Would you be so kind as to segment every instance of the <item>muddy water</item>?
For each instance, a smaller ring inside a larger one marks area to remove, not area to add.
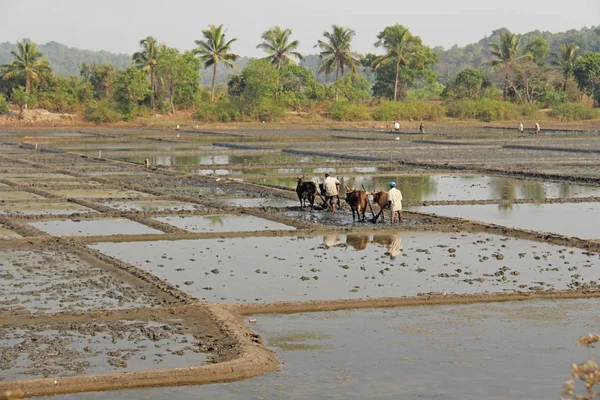
[[[394,169],[394,167],[357,166],[355,167],[334,167],[304,168],[300,167],[294,168],[275,168],[253,169],[246,169],[242,170],[234,169],[202,169],[192,171],[201,174],[208,175],[212,174],[219,175],[263,175],[268,176],[287,175],[293,177],[300,175],[306,175],[320,177],[326,172],[335,174],[348,173],[375,173]],[[286,184],[272,183],[275,184],[285,186]],[[296,182],[294,179],[294,187]]]
[[[34,227],[55,236],[106,236],[120,234],[159,234],[163,232],[149,227],[140,223],[121,218],[121,219],[83,220],[59,220],[30,222],[28,223]]]
[[[136,156],[125,156],[117,158],[125,161],[129,161],[137,163],[144,163],[146,158],[150,159],[152,165],[174,166],[177,165],[215,165],[238,164],[278,164],[317,162],[325,161],[324,158],[305,156],[298,156],[286,154],[279,152],[269,152],[271,153],[255,154],[217,155],[179,155],[175,153],[160,155],[151,154]]]
[[[222,204],[233,206],[246,207],[284,207],[297,206],[299,205],[299,201],[282,198],[271,197],[269,198],[243,198],[223,199]]]
[[[4,370],[0,379],[11,380],[115,372],[125,372],[202,365],[205,361],[205,356],[200,350],[197,342],[192,335],[183,333],[184,329],[180,322],[165,324],[154,322],[128,321],[121,321],[109,323],[82,323],[70,324],[66,327],[60,326],[31,326],[27,328],[0,328],[0,345],[3,350],[0,359],[0,368]]]
[[[107,189],[82,189],[76,190],[66,189],[64,190],[55,190],[50,192],[56,195],[68,198],[127,198],[150,197],[149,194],[144,193],[133,190]]]
[[[0,252],[0,314],[12,314],[24,312],[56,312],[70,310],[82,311],[92,309],[122,309],[136,307],[158,305],[158,301],[107,273],[106,271],[87,262],[76,256],[60,250],[10,250]]]
[[[257,217],[245,215],[212,215],[210,216],[192,216],[160,217],[152,218],[158,221],[166,223],[191,232],[244,232],[270,230],[295,230],[294,227]]]
[[[596,287],[600,274],[593,266],[599,263],[599,254],[586,255],[582,250],[566,249],[554,245],[485,234],[459,234],[428,232],[405,232],[391,235],[330,235],[314,237],[274,237],[116,243],[101,243],[91,246],[104,253],[142,268],[176,285],[191,295],[201,299],[218,302],[321,300],[352,298],[413,296],[423,293],[472,293],[576,288],[586,284]]]
[[[252,327],[260,333],[282,363],[279,371],[241,382],[200,386],[154,388],[98,393],[85,393],[51,398],[60,400],[83,399],[155,399],[174,398],[182,400],[202,398],[237,399],[287,399],[294,398],[327,399],[331,398],[354,399],[435,399],[466,400],[495,399],[559,399],[563,381],[570,379],[570,364],[587,360],[587,349],[575,345],[577,338],[594,330],[600,321],[588,311],[600,306],[599,299],[582,300],[513,302],[496,304],[398,308],[281,315],[258,315]]]
[[[410,207],[409,210],[436,214],[445,216],[458,217],[506,226],[543,232],[548,232],[588,239],[600,239],[600,226],[596,223],[600,210],[600,203],[583,203],[543,204],[482,205]]]
[[[0,214],[17,215],[21,214],[28,215],[64,215],[82,213],[96,213],[96,211],[86,207],[74,203],[60,202],[22,202],[18,203],[8,203],[0,204]]]
[[[587,186],[570,183],[547,182],[476,175],[450,175],[446,174],[422,175],[401,175],[370,176],[337,176],[343,187],[350,187],[360,188],[363,184],[368,191],[381,190],[388,190],[390,181],[395,181],[402,192],[404,199],[410,201],[461,200],[505,200],[526,199],[571,198],[600,196],[600,187]],[[274,177],[252,178],[248,180],[256,183],[295,188],[298,180],[294,177]],[[322,176],[311,176],[306,178],[318,182],[322,182]]]
[[[118,201],[101,203],[108,207],[123,211],[141,211],[145,212],[164,211],[189,211],[193,210],[206,209],[205,206],[189,203],[184,203],[166,200],[136,200],[131,201]]]

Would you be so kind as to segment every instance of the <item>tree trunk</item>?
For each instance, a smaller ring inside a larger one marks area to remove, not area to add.
[[[211,102],[214,102],[214,98],[215,82],[217,65],[215,61],[213,69],[212,85],[211,92]]]
[[[336,76],[335,81],[337,82],[339,75],[339,71],[340,69],[338,64],[336,67]],[[336,86],[335,93],[335,100],[337,103],[338,99],[338,90]]]
[[[398,91],[398,85],[399,67],[399,63],[396,63],[396,71],[394,89],[394,102],[397,102],[398,100],[398,95],[397,97]]]
[[[509,69],[508,64],[505,68],[505,81],[504,85],[503,98],[505,102],[507,99],[508,92],[509,78]]]
[[[28,71],[26,71],[26,86],[25,90],[26,94],[25,101],[24,109],[27,109],[28,107],[28,100],[30,92],[30,75]],[[22,110],[21,113],[22,115]]]
[[[566,92],[567,88],[567,86],[568,74],[565,74],[563,87],[563,91]]]
[[[174,114],[174,104],[173,100],[174,96],[174,92],[173,88],[171,88],[170,93],[169,99],[170,103],[171,114]]]
[[[153,111],[156,111],[156,107],[155,100],[157,87],[156,82],[156,72],[154,68],[152,68],[151,71],[151,107]]]

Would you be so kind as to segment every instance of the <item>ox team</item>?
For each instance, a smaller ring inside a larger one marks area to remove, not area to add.
[[[395,182],[389,182],[390,190],[387,192],[380,190],[370,193],[352,188],[346,188],[346,201],[352,210],[353,220],[358,219],[364,222],[366,209],[368,205],[368,196],[373,194],[373,201],[379,205],[380,209],[377,215],[373,218],[373,222],[376,222],[380,215],[384,221],[384,209],[389,208],[391,212],[391,225],[395,222],[401,223],[403,221],[402,214],[402,195]],[[323,182],[318,185],[319,195],[323,201],[323,206],[335,214],[336,206],[340,208],[340,181],[328,173],[325,173],[325,178]],[[317,183],[310,181],[304,181],[305,175],[298,177],[296,191],[302,207],[309,204],[312,209],[317,194]]]

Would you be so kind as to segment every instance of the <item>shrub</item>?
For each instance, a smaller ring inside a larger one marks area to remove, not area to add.
[[[99,124],[110,122],[116,122],[120,120],[123,120],[123,116],[113,108],[112,104],[105,100],[101,101],[95,101],[88,103],[84,110],[84,120],[92,122]]]
[[[8,106],[8,102],[6,98],[1,93],[0,96],[0,115],[2,115],[7,114],[9,110]]]
[[[517,119],[521,116],[533,113],[535,109],[531,107],[519,107],[518,105],[508,102],[489,99],[482,99],[478,100],[460,100],[447,103],[447,116],[460,119],[477,119],[486,122],[501,120],[506,120]]]
[[[286,109],[276,104],[271,101],[263,101],[257,104],[247,105],[243,107],[243,113],[246,118],[255,121],[259,121],[271,122],[281,120],[284,116],[286,112]]]
[[[333,104],[329,106],[327,110],[330,118],[341,121],[363,121],[371,119],[368,108],[362,104],[353,103],[345,101],[340,101]]]
[[[241,120],[241,114],[238,108],[230,102],[225,102],[223,103],[219,102],[217,103],[202,103],[198,105],[193,116],[194,119],[204,122],[228,122]]]
[[[408,102],[382,102],[373,112],[373,119],[380,121],[411,120],[433,121],[438,119],[444,115],[444,107],[437,104],[432,104],[421,101],[410,101]]]
[[[581,103],[576,103],[568,102],[554,106],[549,114],[551,116],[557,118],[562,121],[592,119],[598,118],[598,111],[585,104]]]

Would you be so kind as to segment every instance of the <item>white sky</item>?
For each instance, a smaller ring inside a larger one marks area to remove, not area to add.
[[[516,33],[525,33],[534,30],[557,32],[600,24],[600,0],[343,0],[225,0],[221,2],[197,0],[103,0],[99,1],[79,0],[0,0],[0,9],[3,15],[0,25],[0,42],[14,42],[26,37],[41,44],[52,40],[76,48],[126,53],[138,51],[138,41],[151,34],[161,42],[185,50],[195,48],[194,39],[201,39],[201,31],[211,24],[224,24],[227,29],[227,38],[238,37],[232,49],[235,53],[246,56],[261,56],[261,51],[256,49],[261,33],[275,25],[293,29],[293,39],[300,39],[300,53],[311,54],[318,52],[313,46],[334,23],[356,30],[353,49],[362,53],[375,52],[373,46],[378,32],[388,25],[399,23],[408,27],[429,46],[443,45],[446,49],[455,44],[463,45],[477,41],[499,28],[505,27]]]

